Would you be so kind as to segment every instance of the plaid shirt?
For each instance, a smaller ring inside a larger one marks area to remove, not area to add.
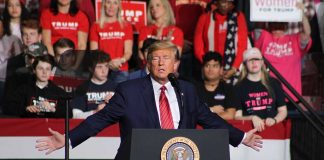
[[[314,17],[315,13],[315,5],[314,0],[303,0],[304,6],[305,6],[305,10],[304,12],[306,16],[309,19],[307,20],[311,20]],[[289,34],[293,34],[298,33],[303,30],[303,26],[301,22],[290,22],[292,23],[288,23],[288,32]]]

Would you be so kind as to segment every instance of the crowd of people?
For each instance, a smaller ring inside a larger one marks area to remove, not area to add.
[[[115,89],[119,84],[132,79],[143,78],[150,74],[146,65],[148,60],[147,53],[151,45],[160,41],[170,41],[177,47],[178,56],[175,63],[174,72],[179,79],[189,80],[195,84],[200,99],[210,111],[226,120],[238,119],[243,120],[252,120],[254,126],[259,131],[282,121],[286,118],[287,114],[286,100],[283,93],[287,91],[273,75],[267,71],[263,59],[265,57],[301,95],[301,58],[309,49],[312,44],[310,25],[305,15],[302,20],[302,30],[295,34],[285,34],[288,23],[280,22],[265,23],[252,31],[252,40],[248,36],[248,28],[244,13],[237,10],[235,0],[212,0],[209,5],[213,6],[200,16],[195,29],[192,53],[201,64],[201,81],[193,81],[191,77],[183,77],[178,70],[184,45],[184,33],[176,25],[174,13],[168,0],[152,0],[148,1],[147,18],[148,25],[139,30],[138,39],[134,40],[132,24],[122,19],[121,0],[103,0],[98,20],[94,21],[92,15],[79,9],[81,1],[73,0],[51,0],[47,7],[38,12],[41,16],[30,16],[22,0],[5,0],[5,7],[0,23],[0,80],[1,112],[5,115],[17,117],[64,118],[66,105],[65,100],[70,98],[70,117],[77,118],[85,118],[103,109],[115,93]],[[69,94],[52,81],[55,76],[80,77],[86,80],[77,87],[73,93]],[[134,70],[128,63],[133,55],[143,64],[139,70]],[[156,60],[153,56],[152,62],[167,61],[169,57],[161,57]],[[297,9],[305,10],[303,3],[297,3]],[[136,44],[138,50],[133,49]]]

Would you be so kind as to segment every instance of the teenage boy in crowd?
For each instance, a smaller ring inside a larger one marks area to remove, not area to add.
[[[218,52],[207,52],[203,57],[203,65],[202,69],[203,83],[197,86],[198,95],[201,99],[209,108],[211,112],[217,114],[221,117],[226,120],[230,120],[234,119],[235,114],[236,110],[237,102],[234,91],[232,86],[226,83],[222,79],[223,74],[222,57]]]
[[[32,65],[32,67],[35,78],[32,83],[22,85],[19,90],[14,91],[14,93],[8,99],[8,105],[12,106],[18,109],[18,113],[20,117],[45,118],[64,118],[65,116],[66,104],[64,99],[65,95],[67,95],[65,91],[54,84],[49,80],[51,73],[53,61],[52,57],[49,55],[43,55],[45,56],[40,56],[35,59]]]
[[[91,74],[91,78],[87,81],[79,86],[76,90],[76,97],[71,101],[71,105],[73,108],[73,118],[85,119],[89,116],[99,111],[104,108],[114,94],[115,89],[117,85],[112,81],[108,80],[109,67],[109,63],[111,59],[109,55],[102,51],[96,50],[91,51],[89,70]]]

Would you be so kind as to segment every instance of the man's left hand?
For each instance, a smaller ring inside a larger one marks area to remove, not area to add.
[[[253,149],[257,151],[260,151],[260,148],[262,148],[262,137],[258,135],[255,134],[256,131],[257,133],[257,129],[255,128],[246,133],[246,136],[242,143],[247,146],[252,148]]]

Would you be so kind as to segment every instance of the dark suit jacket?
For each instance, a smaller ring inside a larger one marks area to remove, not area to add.
[[[75,147],[90,137],[95,135],[108,126],[118,122],[120,126],[121,142],[116,158],[120,160],[128,160],[130,152],[130,145],[128,145],[133,128],[153,128],[160,129],[160,125],[157,112],[153,90],[152,83],[149,75],[143,78],[127,81],[122,83],[118,86],[114,95],[107,106],[99,112],[89,117],[77,127],[70,132],[70,138],[72,147]],[[239,145],[245,133],[233,127],[220,117],[210,112],[207,106],[200,102],[194,86],[186,81],[179,81],[180,88],[184,95],[183,102],[184,100],[184,108],[180,107],[181,117],[181,121],[179,125],[179,129],[194,129],[198,123],[205,128],[222,129],[228,129],[229,133],[229,141],[232,146],[236,146]]]

